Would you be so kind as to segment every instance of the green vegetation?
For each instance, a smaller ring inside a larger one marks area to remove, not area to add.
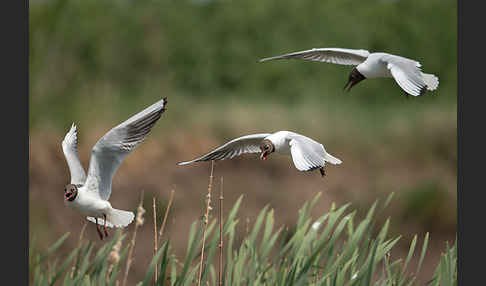
[[[295,228],[290,229],[284,226],[277,228],[274,224],[273,210],[266,206],[260,212],[251,229],[241,238],[235,236],[235,229],[241,225],[238,212],[243,197],[237,200],[222,224],[223,248],[218,250],[220,236],[217,219],[210,219],[205,233],[206,241],[204,266],[199,277],[198,272],[202,247],[203,221],[192,222],[187,240],[188,244],[185,258],[181,262],[171,252],[170,240],[163,241],[162,245],[147,268],[145,277],[138,285],[152,285],[154,271],[157,266],[159,275],[155,285],[204,285],[218,285],[219,269],[217,257],[224,260],[222,275],[222,285],[422,285],[427,282],[431,285],[456,285],[457,275],[456,261],[457,257],[456,244],[452,248],[447,245],[446,252],[442,254],[434,275],[429,281],[416,281],[416,276],[420,271],[423,260],[426,259],[429,237],[427,233],[420,248],[417,236],[412,239],[407,257],[396,257],[390,252],[401,237],[389,237],[390,218],[381,226],[376,225],[376,219],[391,200],[391,196],[382,204],[376,201],[363,218],[358,218],[356,210],[350,210],[350,203],[337,207],[333,204],[330,210],[314,220],[310,214],[320,195],[319,193],[312,201],[306,202],[300,210]],[[109,241],[96,251],[92,243],[82,241],[67,257],[61,258],[56,256],[56,250],[67,238],[69,234],[64,235],[45,252],[32,243],[30,249],[31,285],[53,285],[57,280],[63,281],[63,285],[118,285],[123,278],[123,268],[130,245],[121,246],[126,235],[119,229]],[[409,269],[410,262],[413,256],[418,256],[419,261],[416,269]]]
[[[100,120],[123,119],[139,107],[145,106],[163,96],[169,96],[170,116],[174,121],[183,118],[198,122],[203,118],[187,117],[187,111],[202,108],[212,108],[209,113],[235,105],[247,105],[247,116],[252,117],[252,105],[263,104],[267,110],[279,106],[287,108],[290,114],[297,106],[314,107],[341,112],[341,117],[348,117],[356,111],[365,115],[354,121],[385,121],[395,116],[406,118],[414,117],[414,110],[434,110],[456,105],[456,1],[429,0],[322,1],[310,0],[295,1],[267,0],[231,1],[227,0],[141,1],[70,1],[60,0],[38,1],[31,0],[30,5],[30,125],[32,129],[43,123],[48,123],[62,130],[74,120]],[[421,62],[426,72],[437,74],[441,80],[438,90],[422,98],[405,99],[403,93],[392,79],[364,81],[347,94],[342,92],[350,67],[299,61],[257,63],[260,58],[314,47],[332,47],[363,48],[373,51],[386,51],[415,59]],[[103,119],[89,115],[101,113],[105,115]],[[328,121],[327,114],[322,114],[321,120]]]

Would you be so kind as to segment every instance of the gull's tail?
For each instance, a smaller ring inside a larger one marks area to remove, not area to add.
[[[439,85],[439,81],[438,77],[432,74],[430,74],[422,73],[422,77],[427,86],[427,90],[431,91],[435,90],[438,86]]]
[[[326,152],[325,156],[324,157],[325,161],[329,162],[330,163],[335,165],[337,164],[341,164],[342,162],[341,160],[333,156]]]
[[[116,227],[125,227],[129,225],[133,220],[134,218],[134,214],[133,212],[116,209],[111,209],[107,215],[107,219],[106,226],[111,228]],[[100,225],[104,225],[104,219],[102,218],[98,218],[98,224]],[[94,223],[96,223],[96,219],[92,217],[87,217],[88,220]]]

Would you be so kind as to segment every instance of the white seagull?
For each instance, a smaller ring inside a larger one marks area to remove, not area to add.
[[[261,59],[260,62],[281,59],[299,59],[337,64],[346,65],[352,65],[356,66],[351,72],[347,83],[344,88],[350,90],[352,86],[366,78],[393,77],[399,86],[405,91],[407,95],[418,96],[424,94],[426,90],[433,91],[438,87],[439,82],[438,77],[432,74],[422,73],[420,63],[414,60],[391,54],[378,52],[374,53],[361,49],[327,48],[314,48],[314,49],[302,51]]]
[[[77,129],[74,123],[62,142],[62,148],[70,171],[71,181],[65,188],[65,205],[76,210],[86,216],[88,220],[95,223],[98,234],[102,240],[103,235],[98,224],[100,218],[105,237],[109,235],[105,227],[124,227],[130,224],[134,218],[133,212],[121,210],[113,208],[108,200],[111,194],[112,178],[125,157],[139,145],[147,136],[151,129],[166,109],[167,99],[163,98],[157,102],[107,132],[95,145],[92,150],[87,177],[77,153]]]
[[[308,137],[289,131],[279,131],[272,134],[268,133],[255,134],[243,136],[232,140],[201,157],[190,161],[177,163],[183,165],[190,164],[195,162],[217,160],[231,159],[245,153],[256,153],[261,152],[260,159],[266,160],[268,155],[275,152],[285,155],[291,155],[295,166],[300,171],[310,171],[319,169],[322,176],[325,176],[324,167],[326,162],[333,164],[341,164],[342,161],[326,152],[323,145]]]

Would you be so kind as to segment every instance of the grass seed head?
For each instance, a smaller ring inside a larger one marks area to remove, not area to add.
[[[146,211],[145,210],[142,205],[139,205],[138,209],[137,207],[136,225],[138,226],[142,226],[144,222],[144,220],[143,216]]]

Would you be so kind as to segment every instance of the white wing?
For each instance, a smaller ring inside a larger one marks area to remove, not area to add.
[[[261,151],[259,147],[263,139],[272,134],[266,133],[261,134],[256,134],[243,136],[232,140],[201,157],[191,161],[181,162],[177,165],[184,165],[196,162],[203,161],[219,160],[230,159],[245,153],[257,153]]]
[[[366,60],[370,53],[366,50],[362,50],[337,48],[314,48],[314,49],[296,52],[273,57],[266,58],[259,60],[262,62],[271,60],[284,59],[299,59],[322,62],[345,65],[358,65]]]
[[[79,159],[77,151],[77,126],[73,123],[69,131],[65,136],[64,140],[62,142],[62,147],[64,155],[70,171],[71,180],[70,183],[74,184],[79,186],[84,184],[86,180],[86,174],[84,169]]]
[[[111,193],[112,178],[125,157],[139,145],[146,137],[151,129],[165,111],[166,97],[138,113],[109,131],[96,143],[91,152],[90,164],[88,171],[88,177],[86,181],[87,189],[93,191],[99,191],[99,197],[107,201]]]
[[[323,167],[325,166],[325,162],[329,162],[333,164],[340,164],[341,160],[332,156],[325,151],[323,145],[305,136],[293,133],[288,136],[292,139],[289,142],[292,157],[295,167],[300,171],[309,171]]]
[[[398,56],[394,55],[385,55],[380,59],[385,63],[387,67],[390,71],[393,77],[397,83],[404,91],[413,96],[419,96],[424,94],[427,89],[427,85],[423,78],[423,74],[420,69],[421,65],[419,62],[413,60]]]

